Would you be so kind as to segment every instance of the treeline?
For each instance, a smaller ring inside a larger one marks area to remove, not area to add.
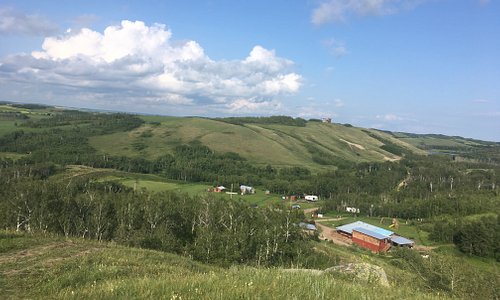
[[[307,241],[316,238],[305,233],[297,225],[305,217],[300,212],[281,209],[255,209],[244,203],[208,197],[192,197],[170,193],[149,193],[145,191],[136,192],[112,182],[95,182],[87,178],[58,181],[52,179],[42,180],[45,176],[28,175],[28,169],[7,168],[2,170],[0,197],[0,227],[12,230],[34,232],[49,232],[74,237],[113,241],[123,244],[172,252],[191,257],[200,261],[227,266],[236,263],[273,266],[303,265],[311,267],[320,260],[324,262],[327,258],[312,251]],[[46,167],[33,166],[38,170]]]
[[[475,268],[471,268],[470,263],[463,259],[449,255],[432,252],[426,256],[422,256],[419,252],[410,249],[402,248],[392,252],[394,258],[389,262],[397,267],[407,271],[412,277],[405,280],[410,280],[406,285],[419,289],[423,288],[424,291],[430,291],[439,294],[445,294],[460,299],[498,299],[500,293],[498,289],[500,282],[500,276],[494,271],[488,271]]]
[[[21,127],[38,128],[46,128],[71,125],[78,126],[80,134],[89,135],[98,135],[111,133],[119,131],[127,131],[138,127],[144,123],[144,121],[138,117],[134,115],[119,113],[110,114],[98,113],[94,113],[72,110],[66,110],[54,114],[49,118],[44,118],[36,120],[30,120],[25,122],[20,125]],[[79,125],[86,125],[92,125],[81,129]]]
[[[433,226],[430,232],[429,238],[438,242],[453,243],[457,246],[459,250],[467,254],[485,257],[495,257],[497,261],[500,261],[500,220],[497,215],[486,215],[481,217],[471,219],[453,218],[443,218],[434,222]]]
[[[288,116],[272,116],[268,117],[238,117],[216,118],[215,120],[237,125],[241,125],[254,123],[259,124],[273,124],[291,126],[305,127],[307,123],[307,120],[300,118],[295,118]]]

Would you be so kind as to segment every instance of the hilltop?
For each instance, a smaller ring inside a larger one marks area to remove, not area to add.
[[[89,144],[99,152],[108,155],[121,155],[129,157],[147,157],[152,160],[166,153],[172,153],[176,146],[198,142],[219,153],[233,152],[253,163],[261,165],[288,166],[301,166],[315,169],[338,165],[345,161],[357,162],[380,161],[395,161],[400,159],[404,152],[422,154],[422,150],[387,133],[371,129],[358,128],[347,125],[306,121],[300,126],[266,122],[264,117],[261,122],[246,123],[245,118],[225,119],[213,119],[188,117],[139,116],[145,123],[130,130],[104,134],[97,134],[89,137]],[[6,104],[0,106],[0,136],[11,130],[37,131],[42,127],[22,127],[23,123],[45,119],[58,114],[64,114],[67,110],[45,106]],[[53,128],[65,129],[69,126],[83,126],[76,120],[67,120],[66,122],[54,124]]]

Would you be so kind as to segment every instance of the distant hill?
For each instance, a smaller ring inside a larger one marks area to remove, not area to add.
[[[455,154],[464,159],[482,159],[486,156],[496,162],[500,162],[499,143],[433,134],[416,134],[384,131],[354,127],[349,124],[322,123],[317,120],[307,120],[282,116],[264,117],[218,118],[214,119],[194,117],[175,117],[142,115],[145,124],[131,130],[91,136],[89,140],[90,145],[103,154],[154,159],[166,153],[172,153],[176,147],[183,144],[200,143],[219,153],[233,152],[257,165],[290,166],[300,166],[315,169],[322,169],[343,164],[347,162],[396,161],[409,154]],[[37,128],[15,127],[25,122],[36,121],[68,110],[43,105],[4,103],[0,105],[0,136],[19,129],[36,132]],[[70,124],[79,125],[71,122],[63,125],[56,124],[55,128],[67,128]]]
[[[191,143],[197,141],[218,152],[235,152],[253,163],[260,164],[303,166],[317,168],[339,164],[343,161],[360,162],[392,160],[399,160],[404,153],[426,154],[422,150],[391,135],[383,132],[335,124],[312,122],[306,122],[301,126],[284,125],[276,123],[267,123],[264,117],[261,122],[245,122],[245,118],[231,118],[231,123],[224,119],[163,117],[161,116],[141,116],[147,122],[140,127],[131,131],[90,138],[90,144],[97,149],[105,153],[129,156],[140,156],[157,157],[163,153],[171,151],[178,145]]]

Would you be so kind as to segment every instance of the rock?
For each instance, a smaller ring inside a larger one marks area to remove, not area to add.
[[[384,269],[378,266],[366,263],[350,263],[345,265],[341,265],[329,268],[324,271],[326,273],[341,273],[352,276],[362,282],[377,283],[383,286],[389,287],[389,283]]]

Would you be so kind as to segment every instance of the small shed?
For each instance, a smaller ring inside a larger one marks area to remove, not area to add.
[[[308,223],[304,222],[300,222],[299,224],[299,228],[300,227],[307,230],[312,231],[317,231],[317,227],[313,224]]]
[[[380,252],[384,252],[388,250],[391,246],[390,237],[370,230],[362,227],[352,229],[352,239],[353,243],[377,253]]]
[[[244,185],[240,185],[240,189],[241,195],[248,194],[255,194],[255,189],[253,187]]]
[[[407,247],[411,248],[414,246],[415,242],[409,239],[405,238],[401,236],[394,235],[390,238],[393,246],[402,247]]]

